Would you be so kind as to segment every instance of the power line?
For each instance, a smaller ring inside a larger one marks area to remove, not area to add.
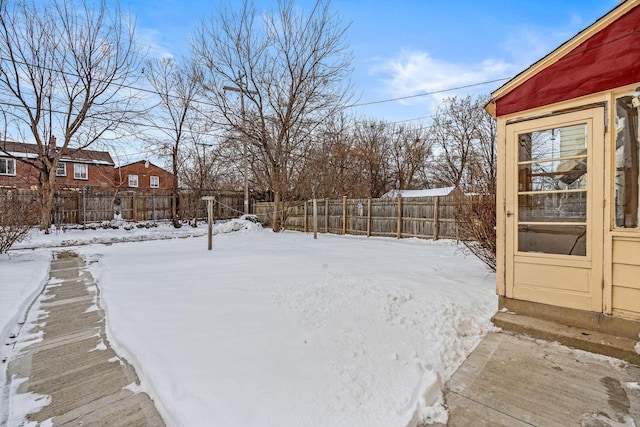
[[[509,80],[514,77],[506,77],[487,81],[480,82],[439,90],[400,97],[351,104],[343,107],[345,109],[392,102],[421,97],[484,85]],[[0,60],[14,62],[19,64],[44,70],[69,75],[80,78],[83,78],[78,74],[63,70],[59,70],[49,67],[0,56]],[[620,40],[640,33],[640,30],[635,30],[603,43],[593,46],[589,46],[589,50],[600,48]],[[108,82],[112,85],[133,90],[149,93],[155,95],[159,95],[160,93],[150,89],[114,82]],[[172,94],[162,94],[175,99],[185,100],[186,99]],[[203,101],[197,101],[201,104],[215,107],[217,105]],[[580,53],[578,52],[570,52],[565,56],[568,57]],[[316,1],[311,17],[318,6],[319,1]],[[93,79],[101,82],[107,82],[98,78]],[[405,121],[410,121],[415,119],[409,119]],[[150,45],[146,47],[152,48]]]
[[[138,127],[146,127],[169,132],[174,132],[177,130],[172,128],[164,126],[159,125],[154,123],[145,123],[135,122],[125,119],[117,119],[118,123]],[[24,106],[22,105],[0,101],[0,105],[2,105],[19,108],[24,108]],[[69,112],[65,112],[51,109],[42,108],[43,111],[49,112],[57,114],[66,114]],[[94,116],[92,119],[112,122],[114,120],[106,117]],[[198,134],[208,134],[211,136],[220,136],[222,135],[217,135],[206,132],[199,131]],[[192,130],[187,128],[182,131],[189,133],[197,133],[194,131],[190,131]],[[34,107],[29,106],[27,107],[33,109]],[[220,124],[222,123],[217,123],[213,122],[213,124]]]
[[[346,109],[370,105],[386,103],[449,92],[457,90],[480,86],[511,79],[511,77],[506,77],[487,81],[479,82],[440,90],[399,97],[352,104],[342,107]],[[108,82],[112,85],[122,88],[138,91],[155,95],[160,95],[183,101],[189,101],[185,98],[177,95],[166,93],[161,93],[155,90],[150,89],[117,82]],[[14,62],[21,65],[37,68],[47,71],[59,73],[75,77],[82,78],[80,75],[69,71],[60,70],[42,65],[30,63],[23,61],[0,56],[0,60]],[[198,100],[197,103],[207,106],[217,108],[217,105],[203,100]],[[104,83],[106,81],[94,78],[96,80]]]
[[[510,80],[513,77],[506,77],[488,81],[480,82],[446,89],[428,92],[412,95],[400,97],[381,100],[353,104],[345,106],[345,108],[350,108],[384,103],[397,101],[432,95],[442,93],[479,86],[502,81]]]

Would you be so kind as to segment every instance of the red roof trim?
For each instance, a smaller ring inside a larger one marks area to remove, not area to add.
[[[640,82],[640,9],[640,5],[636,7],[582,43],[566,55],[531,78],[496,100],[496,116],[502,116],[591,94],[600,92],[635,83]]]

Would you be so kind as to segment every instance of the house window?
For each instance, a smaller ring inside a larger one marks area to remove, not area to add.
[[[75,165],[74,163],[74,179],[83,180],[87,180],[88,178],[88,166],[85,164],[80,164],[76,163]]]
[[[57,166],[56,172],[56,176],[63,177],[67,175],[66,170],[66,163],[64,162],[59,162]]]
[[[5,158],[0,158],[0,175],[8,175],[15,176],[16,174],[16,170],[15,159]]]
[[[159,177],[157,176],[150,176],[150,187],[153,188],[159,188]]]
[[[615,226],[619,228],[632,228],[637,229],[640,221],[640,202],[639,198],[640,188],[640,130],[639,126],[640,92],[639,88],[636,92],[616,99],[615,106],[615,132],[616,136],[615,149],[616,168],[615,173]]]
[[[128,186],[131,187],[138,187],[138,175],[128,175]]]

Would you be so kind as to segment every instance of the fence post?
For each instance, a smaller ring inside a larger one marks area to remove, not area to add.
[[[371,217],[372,219],[371,212],[371,197],[368,198],[367,209],[367,237],[370,237],[371,235]]]
[[[400,239],[402,235],[402,196],[398,194],[397,207],[397,238]]]
[[[343,196],[343,230],[342,234],[345,235],[346,235],[347,229],[347,196]]]
[[[433,210],[434,208],[433,219],[433,240],[438,240],[439,228],[439,197],[435,195]]]
[[[216,200],[214,196],[207,196],[200,199],[207,202],[207,210],[208,232],[208,250],[212,250],[212,240],[213,232],[212,234],[213,216],[214,209],[213,205]]]
[[[306,233],[308,232],[308,226],[307,213],[308,215],[307,208],[307,202],[305,199],[304,203],[303,216],[304,214],[303,223],[303,232]]]
[[[138,210],[137,197],[137,193],[133,192],[132,195],[132,213],[133,221],[136,222],[138,221]]]
[[[313,223],[314,235],[314,239],[317,239],[318,225],[317,205],[317,199],[313,198]]]
[[[84,213],[83,208],[83,196],[82,192],[78,192],[77,199],[77,203],[78,207],[77,212],[77,217],[76,222],[79,224],[83,224]]]
[[[329,234],[329,200],[327,199],[325,199],[325,233]]]

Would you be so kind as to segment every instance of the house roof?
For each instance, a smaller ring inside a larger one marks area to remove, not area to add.
[[[148,163],[148,167],[152,167],[163,170],[164,171],[169,174],[173,174],[171,172],[166,170],[166,169],[159,166],[147,160],[142,160],[130,163],[114,168],[117,169],[115,170],[126,168],[134,165]]]
[[[635,83],[640,80],[640,68],[637,64],[640,53],[640,0],[627,0],[615,8],[552,52],[532,65],[492,93],[491,99],[485,108],[495,117],[502,116],[591,94]]]
[[[89,163],[98,165],[115,166],[114,162],[109,152],[92,150],[67,148],[60,159],[62,161],[70,161],[80,163]],[[19,158],[30,158],[34,159],[38,157],[38,146],[35,144],[31,144],[9,141],[0,141],[0,155],[8,155]]]
[[[381,196],[383,198],[394,198],[400,196],[404,198],[430,197],[443,196],[448,196],[455,190],[456,186],[451,186],[449,187],[445,187],[429,189],[413,190],[397,190],[395,189],[388,192]]]

